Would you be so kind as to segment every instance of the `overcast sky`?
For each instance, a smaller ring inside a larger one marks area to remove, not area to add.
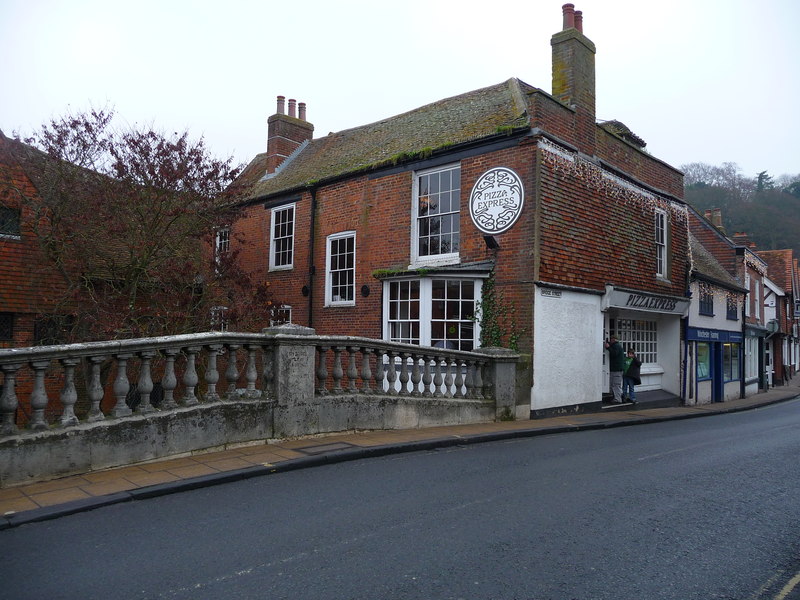
[[[0,0],[0,130],[27,134],[52,117],[93,107],[113,107],[126,121],[170,132],[188,130],[192,138],[204,137],[213,154],[245,162],[266,149],[266,119],[275,112],[277,94],[307,102],[307,119],[315,125],[315,137],[380,120],[431,102],[514,78],[551,92],[551,35],[562,29],[561,0],[495,0],[491,2],[422,0],[383,2],[379,0],[133,0]],[[793,0],[576,0],[575,6],[584,13],[584,32],[597,46],[597,119],[619,119],[646,141],[649,152],[676,167],[690,162],[737,163],[747,177],[767,169],[773,175],[800,174],[800,2]]]

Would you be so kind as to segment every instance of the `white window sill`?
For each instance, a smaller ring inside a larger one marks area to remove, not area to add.
[[[420,269],[434,267],[455,265],[460,264],[460,255],[456,254],[449,254],[447,255],[440,255],[431,257],[417,258],[407,267],[410,270]]]

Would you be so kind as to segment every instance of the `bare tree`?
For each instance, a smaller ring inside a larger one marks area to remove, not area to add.
[[[215,314],[218,322],[243,331],[261,327],[267,323],[270,306],[266,285],[253,285],[255,274],[247,276],[237,267],[236,250],[229,244],[215,256],[215,233],[234,221],[235,207],[226,190],[240,170],[231,161],[211,158],[202,140],[192,141],[186,132],[168,135],[149,129],[113,127],[113,110],[95,110],[54,119],[20,144],[19,158],[37,187],[38,195],[23,198],[33,215],[32,224],[48,262],[57,269],[69,290],[55,303],[54,316],[69,315],[71,339],[98,339],[179,333],[208,330]]]

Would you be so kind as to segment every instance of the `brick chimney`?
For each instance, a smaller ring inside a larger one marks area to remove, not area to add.
[[[746,248],[755,249],[757,244],[751,240],[746,232],[735,232],[732,237],[732,239],[736,245],[741,246]]]
[[[277,113],[268,118],[267,163],[267,173],[274,173],[278,166],[304,142],[313,139],[314,126],[306,120],[306,104],[302,102],[299,105],[299,117],[295,115],[296,99],[289,99],[289,115],[284,114],[285,96],[277,96]]]
[[[724,235],[727,235],[724,227],[722,221],[722,216],[720,208],[712,208],[704,211],[704,217],[719,231]]]
[[[552,55],[552,95],[558,100],[575,110],[575,133],[581,150],[591,156],[595,154],[595,129],[596,125],[595,92],[595,45],[583,33],[583,16],[581,11],[575,11],[574,4],[564,4],[562,8],[563,14],[563,30],[551,37]]]

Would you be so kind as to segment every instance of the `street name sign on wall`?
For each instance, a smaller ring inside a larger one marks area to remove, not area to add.
[[[513,170],[503,167],[497,167],[487,171],[479,177],[472,189],[469,202],[469,210],[472,221],[481,232],[487,235],[497,235],[505,232],[513,226],[522,212],[524,201],[524,189],[521,179]]]

